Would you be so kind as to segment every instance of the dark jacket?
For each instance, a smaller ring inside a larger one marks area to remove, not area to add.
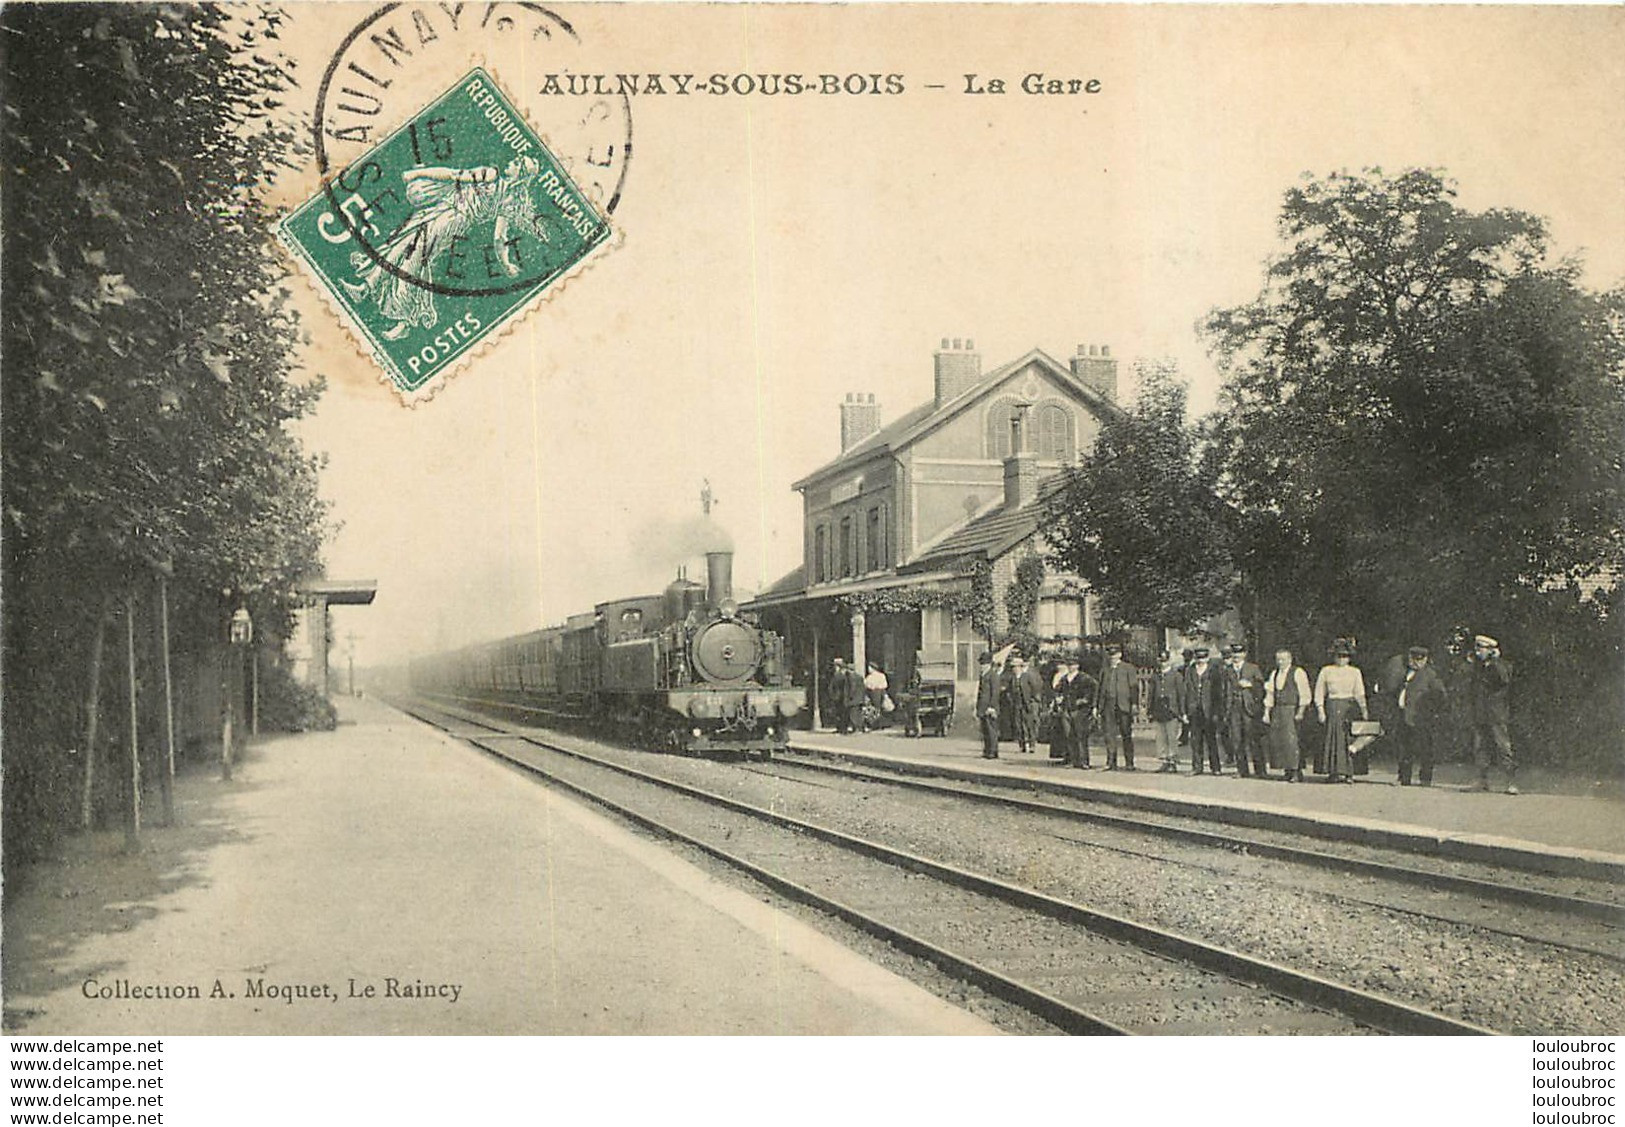
[[[1061,710],[1073,714],[1087,714],[1092,712],[1098,691],[1098,681],[1087,673],[1080,670],[1076,677],[1061,682],[1056,689]]]
[[[838,707],[851,707],[861,705],[866,699],[862,678],[851,668],[843,666],[833,674],[830,689],[830,694],[833,704]]]
[[[996,666],[990,666],[980,675],[975,710],[978,717],[985,716],[990,710],[997,714],[1001,692],[1001,670]]]
[[[1447,692],[1443,679],[1431,665],[1426,665],[1415,672],[1408,682],[1402,678],[1394,690],[1395,709],[1399,710],[1398,699],[1402,692],[1404,696],[1403,715],[1404,723],[1409,727],[1417,727],[1431,724],[1444,715],[1448,707],[1446,698]]]
[[[1249,717],[1261,717],[1265,685],[1264,675],[1259,667],[1251,662],[1245,662],[1238,668],[1226,662],[1220,680],[1221,710],[1226,716],[1236,712]]]
[[[1186,714],[1186,681],[1183,670],[1158,671],[1153,684],[1150,708],[1150,718],[1154,721],[1166,721],[1183,718]]]
[[[1019,676],[1011,678],[1007,689],[1011,708],[1020,711],[1032,712],[1042,703],[1044,696],[1043,684],[1039,675],[1029,668],[1023,670]]]
[[[1205,674],[1199,677],[1197,666],[1194,662],[1185,670],[1187,715],[1200,714],[1209,717],[1220,716],[1222,700],[1219,687],[1223,675],[1217,663],[1209,661]]]
[[[1509,694],[1513,671],[1510,662],[1496,655],[1492,660],[1473,662],[1469,691],[1471,722],[1475,725],[1507,724],[1510,718]]]
[[[1125,661],[1113,667],[1109,665],[1102,668],[1095,706],[1102,716],[1109,716],[1112,712],[1133,713],[1138,683],[1138,669]]]
[[[1370,704],[1380,719],[1391,723],[1398,711],[1397,698],[1409,668],[1404,653],[1394,655],[1384,663],[1373,684],[1367,685],[1371,691]]]

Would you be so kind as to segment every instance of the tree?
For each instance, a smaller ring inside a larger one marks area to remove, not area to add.
[[[1139,390],[1132,410],[1111,417],[1103,426],[1092,451],[1066,472],[1064,485],[1047,503],[1044,534],[1065,568],[1081,576],[1099,596],[1108,614],[1126,622],[1186,629],[1229,607],[1236,594],[1237,578],[1224,511],[1198,460],[1195,431],[1186,423],[1186,389],[1172,363],[1136,363]]]
[[[1391,176],[1372,170],[1311,180],[1287,193],[1278,225],[1287,249],[1269,265],[1261,296],[1244,306],[1213,312],[1205,327],[1226,379],[1220,411],[1207,428],[1210,446],[1220,460],[1219,486],[1238,515],[1237,559],[1267,606],[1266,618],[1285,640],[1321,645],[1335,634],[1354,633],[1386,648],[1444,639],[1455,622],[1534,646],[1552,615],[1573,623],[1562,593],[1607,576],[1625,549],[1625,295],[1588,293],[1573,262],[1550,263],[1545,225],[1535,216],[1512,210],[1467,211],[1457,204],[1455,186],[1434,171],[1412,170]],[[1590,601],[1594,621],[1602,622],[1604,602]]]
[[[257,189],[274,165],[299,156],[298,140],[273,115],[292,77],[274,48],[281,17],[249,6],[9,5],[0,15],[7,121],[5,137],[3,382],[7,825],[8,844],[41,831],[65,777],[80,771],[66,750],[83,744],[83,719],[61,702],[86,700],[89,640],[107,613],[104,595],[120,591],[123,606],[142,608],[159,570],[173,576],[176,625],[212,639],[220,624],[222,590],[248,598],[261,626],[286,632],[292,583],[318,571],[325,510],[316,493],[315,469],[284,427],[311,409],[320,381],[292,379],[298,331]]]

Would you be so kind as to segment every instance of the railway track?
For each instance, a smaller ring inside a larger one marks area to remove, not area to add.
[[[1071,1033],[1306,1033],[1482,1034],[1492,1031],[1391,998],[1245,954],[1230,948],[1140,922],[584,752],[443,704],[411,702],[396,707],[509,764],[614,812],[645,829],[703,852],[802,904],[818,909],[1029,1012]]]
[[[973,784],[951,783],[821,761],[780,759],[769,768],[748,768],[789,781],[804,781],[805,775],[834,777],[855,784],[887,786],[1037,815],[1060,822],[1102,828],[1132,838],[1150,838],[1203,847],[1197,855],[1144,851],[1132,844],[1117,848],[1173,864],[1199,867],[1201,857],[1227,853],[1282,861],[1305,868],[1420,890],[1427,903],[1415,903],[1416,897],[1336,894],[1347,899],[1433,921],[1461,925],[1625,964],[1625,903],[1555,891],[1523,872],[1502,880],[1357,855],[1354,850],[1312,848],[1229,827],[1217,831],[1164,819],[1088,809],[1084,799],[1065,801],[1026,798],[1002,789],[979,789]],[[1510,927],[1505,906],[1532,910]],[[1114,848],[1097,840],[1083,841],[1057,833],[1063,839],[1099,848]],[[1442,893],[1450,896],[1448,907],[1431,903]]]
[[[1345,844],[1330,848],[1309,847],[1290,831],[1250,831],[1233,823],[1210,828],[1190,817],[1121,810],[1105,811],[1092,807],[1088,796],[1051,795],[1042,799],[1011,793],[1014,780],[998,779],[985,785],[920,777],[897,770],[863,767],[797,754],[740,769],[806,786],[816,785],[808,776],[825,776],[849,785],[879,785],[985,805],[1121,834],[1128,843],[1116,849],[1187,867],[1200,867],[1203,856],[1236,855],[1279,861],[1344,878],[1360,878],[1394,890],[1383,894],[1343,891],[1340,899],[1406,914],[1417,919],[1458,925],[1625,964],[1625,886],[1603,880],[1544,875],[1421,854],[1406,854],[1403,861],[1393,859],[1394,847]],[[464,697],[450,699],[478,709],[495,708],[551,720],[551,714],[507,702]],[[1135,837],[1201,847],[1199,854],[1153,853],[1133,841]],[[1096,839],[1083,841],[1052,831],[1061,840],[1098,848],[1114,848]]]

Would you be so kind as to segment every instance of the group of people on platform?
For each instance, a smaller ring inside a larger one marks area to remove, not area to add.
[[[1238,776],[1303,781],[1309,768],[1331,782],[1348,783],[1368,770],[1364,748],[1375,735],[1358,729],[1376,714],[1384,737],[1396,748],[1399,784],[1431,786],[1442,730],[1454,715],[1447,703],[1452,691],[1431,662],[1430,648],[1415,644],[1385,663],[1369,691],[1351,639],[1338,638],[1313,681],[1289,649],[1278,649],[1268,673],[1251,661],[1245,644],[1230,644],[1217,658],[1207,646],[1188,649],[1179,660],[1162,651],[1158,669],[1147,681],[1144,708],[1153,730],[1160,772],[1180,771],[1179,747],[1190,746],[1192,774],[1220,774],[1230,766]],[[1140,697],[1140,670],[1124,660],[1122,646],[1109,645],[1097,675],[1086,671],[1079,654],[1063,654],[1047,682],[1017,651],[1001,665],[990,652],[982,654],[975,710],[986,758],[998,758],[1002,721],[1021,754],[1032,754],[1046,734],[1052,757],[1078,769],[1091,769],[1090,739],[1098,729],[1106,748],[1106,770],[1137,770],[1133,729]],[[1488,789],[1490,767],[1498,763],[1507,773],[1507,793],[1516,794],[1516,763],[1509,734],[1511,669],[1493,636],[1474,636],[1471,655],[1459,654],[1467,706],[1464,714],[1481,789]],[[1319,721],[1318,730],[1305,725],[1311,715]]]
[[[843,734],[861,732],[888,725],[892,716],[900,714],[907,726],[912,698],[905,693],[893,698],[889,679],[879,663],[867,662],[867,672],[861,674],[843,658],[835,658],[828,688],[828,703],[833,713],[837,732]],[[917,686],[919,674],[916,669],[910,688]]]

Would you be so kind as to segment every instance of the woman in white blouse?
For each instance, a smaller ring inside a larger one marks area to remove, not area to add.
[[[1360,670],[1352,665],[1353,645],[1346,639],[1339,638],[1334,644],[1332,650],[1333,663],[1320,669],[1314,689],[1314,702],[1325,729],[1324,762],[1316,767],[1323,767],[1331,782],[1352,783],[1352,764],[1349,750],[1351,722],[1356,709],[1361,719],[1368,719],[1365,685]]]
[[[1264,715],[1269,726],[1267,745],[1270,767],[1284,770],[1286,782],[1302,781],[1302,762],[1297,725],[1311,705],[1311,692],[1305,670],[1295,665],[1290,650],[1282,649],[1275,652],[1276,667],[1269,676],[1265,690]]]

